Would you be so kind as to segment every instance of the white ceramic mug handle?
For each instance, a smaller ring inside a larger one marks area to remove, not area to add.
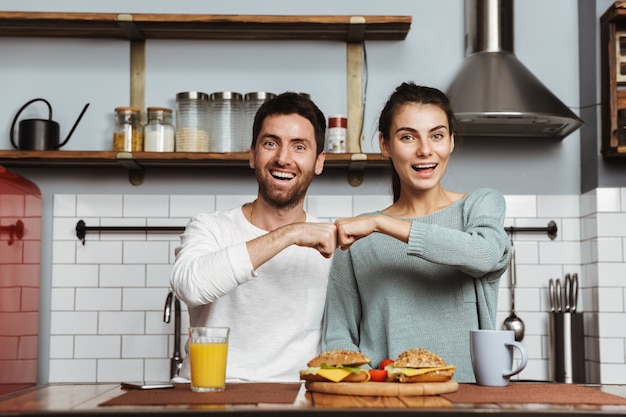
[[[516,348],[520,351],[521,355],[521,362],[517,369],[507,372],[503,373],[503,377],[509,377],[515,375],[519,373],[526,367],[528,359],[528,354],[526,349],[522,343],[515,341],[505,341],[505,346],[512,346]]]

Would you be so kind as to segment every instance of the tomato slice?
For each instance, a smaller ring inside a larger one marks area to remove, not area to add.
[[[372,369],[368,371],[370,375],[370,380],[376,382],[385,382],[387,379],[387,371],[385,370],[376,369]]]
[[[386,366],[394,362],[394,360],[387,358],[380,362],[378,369],[384,370]]]

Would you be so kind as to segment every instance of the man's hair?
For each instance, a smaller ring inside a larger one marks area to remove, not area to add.
[[[325,145],[326,121],[324,115],[311,99],[305,94],[293,92],[285,92],[270,99],[262,104],[257,111],[254,119],[252,137],[252,148],[256,146],[257,139],[264,121],[267,117],[278,114],[282,115],[297,114],[307,119],[313,125],[317,149],[317,155],[324,151]]]

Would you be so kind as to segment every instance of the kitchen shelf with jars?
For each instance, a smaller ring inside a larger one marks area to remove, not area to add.
[[[611,5],[601,17],[600,21],[601,43],[601,69],[602,123],[602,153],[604,158],[626,158],[626,1],[618,1]]]
[[[128,14],[104,13],[15,12],[0,12],[0,37],[112,38],[128,41],[130,46],[130,106],[145,110],[145,40],[150,39],[261,40],[334,40],[346,43],[347,117],[347,152],[342,154],[327,154],[326,167],[348,167],[348,181],[353,185],[360,184],[365,167],[387,167],[387,160],[378,154],[366,154],[361,151],[361,134],[363,123],[363,46],[365,41],[374,40],[392,41],[405,39],[411,26],[412,16],[290,15],[219,15],[197,14]],[[191,166],[196,167],[247,166],[248,153],[156,152],[138,152],[39,150],[19,150],[0,150],[0,165],[40,167],[86,167],[123,166],[131,171],[131,182],[139,184],[143,181],[143,169],[150,167],[162,168]]]

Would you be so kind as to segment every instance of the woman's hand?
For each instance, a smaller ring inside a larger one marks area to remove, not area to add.
[[[339,219],[335,221],[337,228],[337,245],[343,250],[348,249],[354,242],[375,232],[383,233],[407,243],[411,227],[411,221],[400,219],[381,214],[375,214],[373,215]]]
[[[348,218],[338,219],[334,222],[337,228],[337,245],[343,250],[348,249],[355,241],[368,235],[376,231],[376,219],[377,215],[371,216],[363,216]]]

